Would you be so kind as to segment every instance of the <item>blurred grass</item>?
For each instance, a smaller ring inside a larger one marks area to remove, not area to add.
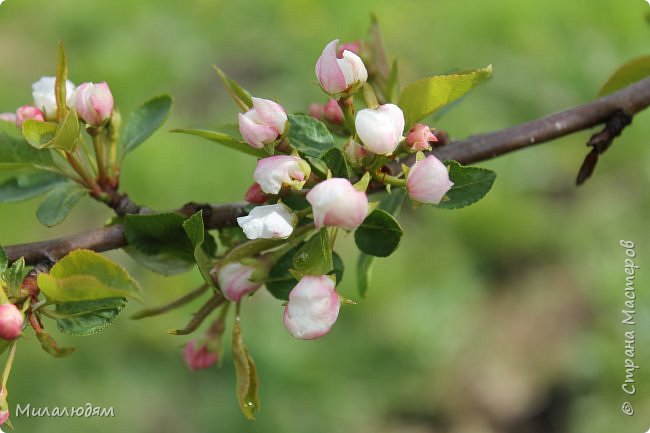
[[[640,114],[600,161],[594,177],[578,190],[572,186],[590,133],[586,132],[482,164],[499,172],[493,191],[478,205],[456,212],[427,209],[403,212],[405,235],[401,249],[391,259],[377,260],[369,297],[355,307],[345,307],[332,333],[318,342],[294,341],[282,327],[280,304],[262,292],[244,305],[244,333],[262,376],[262,409],[256,422],[249,423],[239,414],[234,393],[234,372],[227,352],[221,369],[189,374],[183,365],[179,349],[186,339],[165,335],[167,329],[183,326],[197,304],[165,317],[132,323],[127,319],[135,304],[106,332],[91,338],[60,337],[60,342],[80,348],[69,360],[52,359],[40,351],[33,336],[19,347],[17,364],[10,381],[11,404],[56,407],[90,404],[115,407],[116,418],[14,418],[17,431],[172,432],[182,431],[319,432],[534,432],[522,422],[545,407],[557,432],[643,431],[640,414],[650,411],[650,393],[641,387],[632,399],[638,415],[628,418],[621,415],[624,347],[620,310],[623,306],[623,252],[618,239],[635,240],[640,263],[637,288],[648,287],[644,267],[650,249],[647,242],[650,113]],[[427,74],[494,64],[494,77],[436,124],[456,138],[505,127],[591,100],[603,82],[622,62],[647,53],[646,2],[547,2],[413,1],[402,4],[384,0],[371,2],[241,1],[29,1],[7,0],[0,8],[0,111],[10,111],[30,100],[31,83],[54,70],[56,41],[65,42],[73,82],[108,80],[123,115],[154,94],[169,92],[177,98],[174,113],[165,128],[218,125],[235,121],[236,109],[220,86],[210,64],[216,63],[256,95],[280,100],[291,111],[305,110],[312,101],[325,102],[313,76],[314,63],[324,45],[336,36],[346,41],[364,36],[371,11],[378,15],[390,55],[399,57],[402,84]],[[160,132],[127,159],[122,184],[135,201],[159,209],[174,208],[187,201],[219,202],[242,199],[254,167],[252,160],[198,139]],[[53,237],[99,226],[111,214],[98,203],[85,202],[58,229],[41,228],[34,215],[38,199],[23,203],[1,205],[0,243],[7,244]],[[141,282],[153,306],[198,285],[197,273],[165,279],[133,265],[122,253],[109,254],[124,263]],[[639,292],[637,338],[638,384],[649,384],[649,303]],[[344,295],[355,299],[353,243],[349,237],[341,242],[348,269],[341,288]]]

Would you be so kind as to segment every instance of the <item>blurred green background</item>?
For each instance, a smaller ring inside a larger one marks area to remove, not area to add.
[[[233,366],[226,352],[222,367],[190,374],[182,362],[181,348],[188,338],[167,336],[165,330],[183,326],[198,303],[161,318],[132,323],[127,317],[139,307],[132,304],[113,326],[94,338],[57,337],[60,343],[79,347],[69,359],[54,359],[42,352],[31,334],[20,345],[9,386],[11,406],[62,407],[85,405],[115,408],[115,418],[13,418],[18,432],[284,432],[410,432],[497,433],[646,431],[650,406],[650,321],[648,217],[650,111],[639,114],[599,163],[594,178],[578,189],[573,181],[586,152],[586,132],[480,164],[499,173],[492,192],[476,206],[453,212],[427,208],[403,212],[404,240],[394,257],[377,261],[369,296],[356,306],[343,308],[338,323],[326,338],[309,342],[293,340],[282,326],[280,303],[263,291],[243,305],[245,337],[260,370],[262,409],[255,423],[244,420],[236,404]],[[172,209],[189,200],[214,203],[240,200],[250,182],[254,160],[199,139],[164,132],[175,127],[211,126],[234,121],[237,111],[220,85],[210,65],[216,63],[258,96],[277,99],[291,111],[306,110],[311,101],[325,102],[312,71],[324,44],[337,37],[344,41],[365,37],[371,11],[380,19],[390,57],[399,56],[402,84],[429,74],[494,64],[494,77],[434,125],[458,138],[524,122],[592,99],[603,82],[622,62],[648,53],[648,4],[642,0],[574,2],[468,1],[277,1],[153,0],[72,1],[6,0],[0,7],[0,111],[10,111],[31,100],[31,83],[54,72],[56,41],[65,42],[73,82],[108,80],[123,115],[152,95],[169,92],[177,101],[166,127],[128,158],[121,183],[135,201],[157,209]],[[0,243],[7,244],[50,238],[100,226],[111,214],[103,205],[86,201],[56,230],[40,226],[34,214],[38,198],[24,203],[0,205]],[[636,241],[638,257],[636,351],[638,394],[629,398],[637,413],[629,418],[622,414],[624,370],[624,254],[619,239]],[[116,252],[109,255],[124,264],[142,284],[152,306],[167,301],[199,284],[198,272],[174,278],[159,277],[135,265],[126,255]],[[349,237],[341,243],[348,270],[340,289],[345,296],[356,299],[353,243]]]

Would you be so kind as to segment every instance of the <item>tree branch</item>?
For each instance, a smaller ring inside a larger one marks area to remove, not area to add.
[[[579,106],[533,121],[494,132],[469,137],[465,139],[453,141],[446,145],[435,149],[431,152],[442,160],[456,160],[465,165],[493,158],[503,154],[552,140],[611,121],[620,112],[630,117],[650,106],[650,78],[646,78],[611,94]],[[31,265],[44,261],[56,261],[74,249],[85,248],[100,252],[123,247],[127,245],[122,224],[51,240],[4,247],[11,262],[25,256],[26,263]],[[200,210],[204,211],[205,226],[209,229],[216,229],[235,225],[237,217],[246,214],[245,208],[246,203],[232,203],[213,206],[189,203],[176,212],[188,216]],[[128,201],[127,196],[120,196],[120,201],[116,201],[115,207],[121,210],[138,209],[138,212],[144,212],[142,208]]]

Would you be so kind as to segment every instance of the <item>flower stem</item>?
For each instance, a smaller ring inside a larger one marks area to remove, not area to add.
[[[98,171],[98,181],[100,185],[104,185],[107,180],[107,175],[106,168],[107,170],[106,159],[106,151],[103,138],[103,131],[98,131],[98,133],[92,136],[93,146],[95,153],[97,163]]]

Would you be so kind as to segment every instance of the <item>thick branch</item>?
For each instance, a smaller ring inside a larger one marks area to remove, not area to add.
[[[650,78],[646,78],[621,90],[591,102],[537,120],[498,131],[466,138],[435,149],[433,153],[441,160],[456,160],[464,164],[468,164],[493,158],[503,154],[555,139],[608,122],[616,113],[622,110],[627,116],[632,116],[650,106]],[[5,247],[5,249],[11,262],[23,256],[28,264],[34,264],[46,260],[55,261],[74,249],[85,248],[97,251],[105,251],[122,247],[126,245],[123,225],[118,225],[47,241]],[[208,206],[191,203],[178,210],[183,214],[188,216],[203,209],[206,228],[213,229],[236,225],[236,218],[245,214],[244,203],[234,203],[215,206]],[[132,205],[125,200],[119,207],[127,208]]]

